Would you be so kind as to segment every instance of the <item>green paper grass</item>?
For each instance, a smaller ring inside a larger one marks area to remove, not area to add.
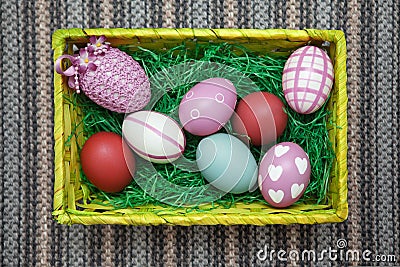
[[[260,89],[277,95],[285,104],[285,110],[288,115],[288,123],[284,134],[279,138],[278,142],[288,141],[297,143],[306,151],[309,156],[312,168],[310,184],[299,202],[305,202],[323,204],[327,202],[326,195],[334,153],[328,136],[327,125],[328,112],[325,107],[310,115],[300,115],[288,107],[283,95],[281,84],[283,67],[287,58],[278,58],[256,55],[241,46],[223,43],[202,45],[198,44],[191,48],[184,43],[167,51],[159,52],[150,51],[136,46],[125,46],[119,48],[126,52],[141,64],[150,78],[160,71],[194,59],[206,62],[214,62],[226,65],[242,73],[253,81]],[[80,107],[84,116],[82,122],[86,138],[99,131],[110,131],[121,134],[121,128],[124,115],[109,111],[97,105],[82,94],[74,94],[71,100],[75,105]],[[135,207],[150,204],[166,206],[143,191],[134,181],[120,193],[106,193],[99,190],[88,181],[81,171],[82,186],[85,192],[91,192],[90,198],[85,196],[84,201],[91,200],[100,204],[105,200],[116,208],[122,208]],[[154,164],[156,170],[162,177],[175,184],[192,188],[207,184],[199,172],[189,172],[181,170],[170,164]],[[166,114],[176,111],[183,96],[195,83],[188,83],[183,85],[168,88],[169,90],[155,105],[153,110]],[[266,203],[259,190],[249,193],[237,194],[227,194],[217,201],[211,202],[212,206],[220,206],[229,207],[237,202],[249,203],[256,202]],[[201,138],[185,132],[187,144],[184,154],[186,158],[194,160],[197,146]],[[259,147],[252,147],[251,150],[257,161],[261,160],[262,154]],[[208,197],[200,192],[196,197],[201,201],[206,201]],[[135,174],[136,176],[146,179],[146,169]],[[218,77],[220,69],[212,71],[213,75],[206,78]],[[164,193],[173,195],[175,193],[169,188],[163,188]],[[195,197],[183,194],[179,198]],[[202,208],[194,206],[193,209],[202,210]],[[189,77],[196,74],[190,72]]]

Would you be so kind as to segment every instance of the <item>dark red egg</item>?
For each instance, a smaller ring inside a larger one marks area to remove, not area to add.
[[[273,94],[266,92],[254,92],[244,97],[237,105],[236,112],[232,117],[232,125],[234,132],[242,136],[241,140],[244,140],[243,136],[247,136],[250,137],[251,143],[256,146],[274,143],[278,137],[282,135],[286,127],[288,117],[284,110],[284,104],[278,97]]]
[[[131,183],[135,169],[136,163],[133,153],[127,145],[122,141],[122,137],[116,133],[106,132],[100,132],[93,135],[85,142],[80,155],[82,170],[91,183],[101,190],[111,193],[118,192],[122,190]]]

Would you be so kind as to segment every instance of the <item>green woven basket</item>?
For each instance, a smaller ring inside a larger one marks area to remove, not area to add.
[[[83,134],[74,134],[67,147],[66,140],[71,134],[73,128],[81,119],[83,114],[65,99],[71,96],[72,92],[61,75],[54,73],[54,94],[55,112],[54,116],[55,158],[54,207],[53,215],[60,224],[115,224],[138,225],[209,225],[222,224],[226,225],[243,224],[263,225],[270,224],[312,224],[334,222],[340,222],[346,219],[348,214],[347,195],[347,114],[346,65],[346,45],[344,32],[335,30],[290,30],[274,29],[270,30],[236,29],[64,29],[55,31],[53,38],[54,60],[63,54],[72,52],[72,44],[86,44],[91,35],[104,35],[113,46],[125,44],[137,44],[144,48],[159,51],[174,47],[183,41],[204,43],[219,42],[238,43],[257,53],[287,55],[293,50],[308,43],[319,45],[326,41],[330,43],[330,56],[334,64],[335,82],[327,108],[332,111],[329,119],[337,126],[329,128],[329,136],[335,152],[335,156],[329,182],[328,202],[324,205],[310,204],[297,204],[285,209],[276,209],[262,203],[254,203],[250,204],[238,203],[229,208],[220,207],[204,211],[188,210],[184,208],[171,208],[152,205],[141,206],[128,209],[115,209],[110,205],[83,204],[82,199],[90,193],[82,190],[80,182],[80,168],[78,146],[83,144]],[[78,128],[76,132],[81,133],[84,129]]]

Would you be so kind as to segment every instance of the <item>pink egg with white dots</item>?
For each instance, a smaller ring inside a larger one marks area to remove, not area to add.
[[[236,89],[230,80],[222,78],[212,78],[200,82],[190,89],[183,97],[179,106],[179,115],[180,121],[186,131],[198,136],[206,136],[215,133],[221,129],[231,117],[234,111],[237,100],[237,96]]]
[[[282,82],[283,90],[287,103],[292,109],[301,114],[309,114],[318,110],[324,104],[328,97],[333,85],[334,76],[333,65],[331,60],[325,51],[315,46],[305,46],[294,51],[288,59],[283,70]]]

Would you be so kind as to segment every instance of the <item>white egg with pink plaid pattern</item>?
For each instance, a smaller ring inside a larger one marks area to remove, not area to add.
[[[282,83],[284,95],[287,102],[290,107],[297,112],[303,114],[309,114],[315,112],[324,104],[328,97],[333,85],[334,76],[333,65],[331,60],[325,51],[315,46],[305,46],[294,51],[288,59],[283,70]]]

